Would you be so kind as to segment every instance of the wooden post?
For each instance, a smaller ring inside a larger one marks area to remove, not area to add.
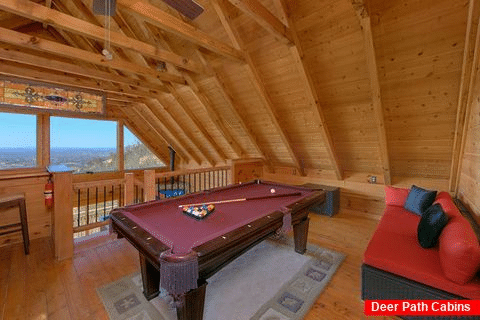
[[[155,170],[145,170],[144,173],[144,195],[145,201],[151,201],[156,199],[155,196]]]
[[[124,205],[129,205],[134,203],[134,173],[125,173],[125,179],[124,198]]]
[[[72,201],[73,191],[72,172],[68,167],[61,165],[56,166],[49,166],[48,169],[53,175],[54,191],[54,202],[52,222],[52,235],[54,246],[54,252],[56,260],[62,260],[71,258],[73,255],[73,208]]]
[[[118,163],[117,163],[119,172],[120,171],[124,171],[124,127],[123,122],[124,121],[120,120],[117,123],[117,155]]]
[[[50,114],[37,114],[37,140],[36,144],[37,154],[37,167],[47,167],[50,163]]]

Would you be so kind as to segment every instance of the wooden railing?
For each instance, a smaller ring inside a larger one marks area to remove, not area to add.
[[[113,209],[124,205],[125,179],[111,179],[107,180],[83,182],[73,184],[73,217],[74,237],[84,236],[90,233],[101,231],[103,227],[109,224],[109,212]]]
[[[159,173],[155,174],[155,185],[156,197],[161,198],[168,198],[210,189],[225,186],[231,182],[229,165],[224,167],[220,167],[207,169],[190,170]]]
[[[228,185],[231,181],[231,166],[190,170],[181,170],[170,172],[155,172],[155,170],[145,170],[142,174],[126,173],[124,178],[73,183],[73,219],[74,237],[80,237],[106,229],[109,222],[109,214],[112,209],[126,205],[159,199],[168,198]]]

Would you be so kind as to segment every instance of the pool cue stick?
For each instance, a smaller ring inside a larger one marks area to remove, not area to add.
[[[179,207],[186,207],[202,205],[218,204],[236,202],[252,200],[268,199],[281,197],[296,196],[301,195],[301,192],[294,192],[296,193],[279,194],[264,196],[255,197],[243,198],[232,199],[215,201],[211,202],[204,202],[200,203],[184,204],[177,206]]]

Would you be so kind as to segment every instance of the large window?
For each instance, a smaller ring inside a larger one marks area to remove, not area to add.
[[[0,113],[0,169],[9,169],[35,167],[36,165],[36,116],[34,115],[4,113]]]
[[[125,127],[124,128],[124,136],[125,154],[124,159],[125,165],[125,169],[136,169],[151,168],[162,167],[166,165],[144,145],[138,138]]]
[[[51,150],[50,152],[51,164],[63,164],[74,170],[74,173],[89,173],[109,171],[114,171],[118,169],[117,154],[116,150],[117,142],[116,138],[117,123],[113,121],[91,120],[55,117],[51,117]]]

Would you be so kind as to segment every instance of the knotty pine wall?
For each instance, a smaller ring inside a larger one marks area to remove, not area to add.
[[[477,75],[477,79],[472,96],[472,101],[468,123],[468,127],[466,133],[466,137],[461,169],[458,193],[459,197],[463,200],[478,217],[480,217],[480,80],[479,82],[480,71]]]
[[[24,193],[26,198],[26,204],[29,233],[30,240],[50,236],[51,232],[51,210],[47,209],[44,204],[44,188],[48,178],[48,174],[44,173],[38,173],[38,169],[36,176],[27,177],[9,178],[5,176],[0,177],[0,194],[19,193]],[[11,208],[13,209],[0,210],[0,217],[1,225],[16,223],[20,221],[18,208]],[[2,246],[23,241],[21,232],[18,232],[0,236],[0,246]],[[23,171],[26,173],[31,170],[27,169]]]

